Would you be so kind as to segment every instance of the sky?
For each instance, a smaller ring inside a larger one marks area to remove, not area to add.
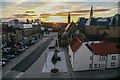
[[[41,21],[50,22],[67,22],[67,18],[69,11],[71,14],[71,20],[75,22],[77,21],[79,17],[84,17],[89,18],[90,8],[92,5],[93,7],[94,13],[94,17],[108,17],[113,16],[118,13],[118,1],[120,0],[1,0],[0,6],[1,4],[0,11],[1,9],[0,14],[1,14],[0,16],[2,19],[7,21],[8,20],[16,18],[20,20],[24,20],[28,19],[31,20],[38,19],[36,18],[43,20]]]

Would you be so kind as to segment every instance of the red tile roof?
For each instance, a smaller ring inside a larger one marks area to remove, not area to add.
[[[70,46],[73,52],[75,52],[79,49],[82,44],[83,43],[79,40],[77,40],[79,39],[75,37],[75,39],[74,37],[70,43]]]
[[[92,49],[92,51],[93,51],[95,55],[99,55],[104,56],[110,54],[118,54],[118,51],[117,44],[113,43],[91,43],[91,45],[90,45]]]

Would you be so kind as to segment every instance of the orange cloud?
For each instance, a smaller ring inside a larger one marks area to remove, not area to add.
[[[43,13],[45,14],[40,14],[40,18],[46,18],[52,15],[48,13]]]
[[[54,16],[68,16],[68,13],[66,12],[61,12],[63,13],[58,13],[51,15]],[[85,13],[71,13],[71,16],[77,16],[84,15],[88,15]]]
[[[27,11],[24,13],[35,13],[35,11]]]

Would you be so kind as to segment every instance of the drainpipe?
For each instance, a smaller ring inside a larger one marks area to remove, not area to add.
[[[93,61],[93,57],[94,53],[92,51],[92,64],[91,62],[92,67],[91,70],[93,70],[93,64],[94,66]]]
[[[108,54],[106,57],[106,64],[105,68],[107,68],[107,64]]]

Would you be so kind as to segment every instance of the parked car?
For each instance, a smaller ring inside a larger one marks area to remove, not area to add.
[[[24,46],[25,49],[28,49],[28,46]]]
[[[3,53],[9,53],[10,52],[10,48],[8,47],[4,48],[2,50]]]
[[[24,52],[26,49],[26,48],[22,46],[21,48]]]
[[[50,46],[49,49],[54,49],[56,47],[54,46]]]
[[[13,59],[17,56],[13,55],[5,55],[4,58],[9,59]]]
[[[25,52],[25,48],[23,46],[19,48],[17,52],[22,53],[24,50]]]
[[[26,43],[26,46],[31,46],[32,44],[31,45],[31,40],[28,40],[30,41]]]
[[[3,66],[6,64],[4,61],[0,61],[0,65]]]
[[[1,61],[7,62],[11,59],[2,58]]]
[[[36,40],[32,40],[31,43],[32,44],[36,43]]]

